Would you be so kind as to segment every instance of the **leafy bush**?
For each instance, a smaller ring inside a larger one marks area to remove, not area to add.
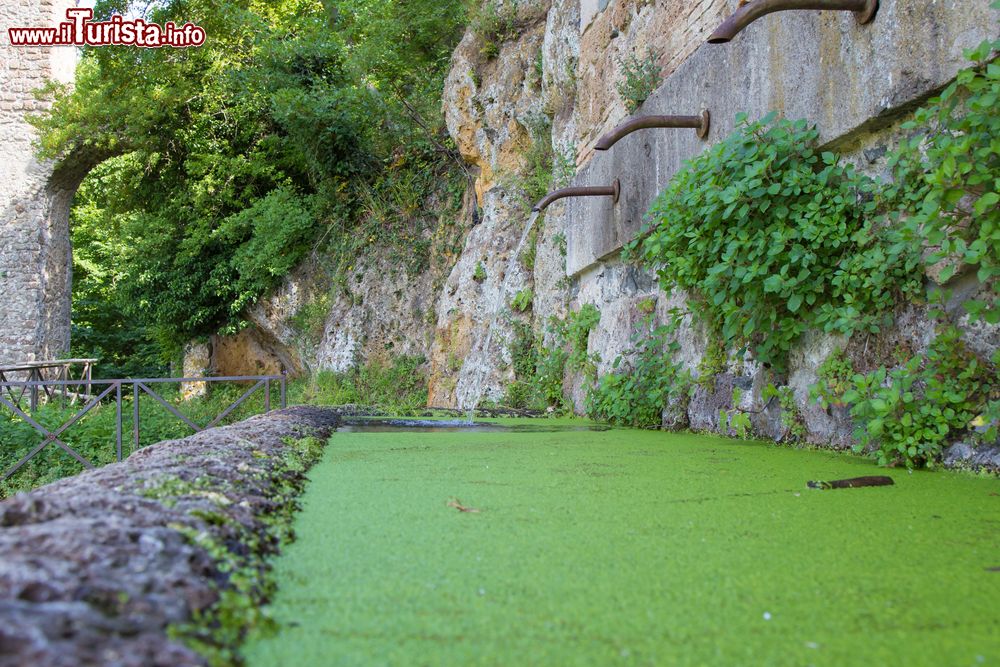
[[[654,327],[653,315],[648,315],[632,339],[633,350],[615,359],[612,372],[601,377],[587,394],[587,412],[594,418],[614,424],[643,428],[656,428],[662,423],[662,410],[673,400],[686,401],[692,380],[677,362],[673,362],[673,355],[681,346],[672,338],[681,319],[674,317],[669,325]]]
[[[1000,148],[995,140],[1000,128],[997,101],[1000,97],[1000,67],[993,61],[1000,41],[986,42],[966,54],[976,65],[960,72],[952,84],[916,112],[913,119],[902,127],[912,133],[890,157],[894,180],[880,196],[909,241],[932,249],[925,260],[929,264],[949,260],[938,279],[947,281],[961,262],[975,269],[988,297],[963,304],[972,317],[995,325],[1000,319],[1000,241]],[[853,375],[850,389],[844,390],[845,378],[852,369],[846,360],[831,357],[820,369],[820,382],[811,393],[825,403],[852,404],[851,413],[858,423],[859,448],[871,448],[881,465],[902,463],[909,467],[934,465],[944,445],[975,426],[983,431],[972,438],[995,438],[1000,417],[997,396],[996,366],[1000,364],[1000,354],[994,355],[991,367],[966,349],[954,324],[944,324],[925,355],[916,355],[899,368],[889,371],[884,368],[867,375]],[[947,320],[941,292],[931,295],[932,313]]]
[[[860,423],[856,434],[859,439],[858,451],[873,447],[872,455],[881,465],[904,464],[908,467],[934,466],[945,444],[958,433],[964,432],[979,412],[989,394],[991,381],[995,381],[995,369],[990,369],[967,350],[956,327],[947,326],[936,336],[925,356],[915,356],[902,367],[888,372],[884,367],[871,374],[853,376],[853,387],[844,394],[843,400],[852,404],[851,414]]]
[[[920,252],[897,231],[879,224],[872,195],[877,184],[848,166],[841,165],[835,153],[816,153],[817,131],[803,122],[776,121],[774,113],[754,123],[739,115],[739,130],[686,164],[652,206],[648,226],[625,250],[656,270],[665,291],[677,287],[688,291],[711,329],[720,332],[725,348],[749,348],[760,362],[783,367],[789,351],[805,330],[813,328],[849,334],[858,331],[878,332],[889,320],[891,310],[900,296],[917,294],[920,286]]]
[[[650,50],[644,58],[640,60],[635,54],[619,60],[621,71],[622,80],[616,84],[616,88],[628,111],[632,113],[657,89],[662,81],[661,69],[658,64],[659,54],[656,50]]]

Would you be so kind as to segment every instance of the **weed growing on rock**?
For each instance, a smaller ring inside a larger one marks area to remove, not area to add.
[[[531,308],[534,300],[534,292],[530,289],[526,289],[518,292],[513,298],[511,304],[512,309],[521,313],[525,312]]]
[[[518,34],[517,24],[518,4],[517,0],[510,0],[503,2],[496,0],[489,0],[481,7],[472,13],[470,21],[471,30],[481,39],[482,45],[480,51],[482,55],[491,60],[497,57],[503,44],[517,38]]]
[[[827,357],[817,370],[818,382],[810,388],[810,399],[819,402],[824,409],[843,406],[843,397],[852,385],[855,372],[853,365],[842,349],[837,349]]]
[[[620,70],[622,80],[616,84],[616,89],[630,114],[635,111],[657,89],[662,81],[661,69],[658,64],[659,54],[656,50],[651,49],[644,58],[640,59],[634,54],[619,60]]]
[[[726,435],[732,433],[741,439],[746,439],[751,432],[752,426],[750,415],[745,411],[739,407],[742,402],[743,396],[742,390],[735,386],[732,391],[731,402],[732,408],[728,409],[719,409],[718,424],[719,431]]]
[[[647,428],[660,426],[662,410],[669,404],[678,401],[687,404],[692,379],[672,357],[681,347],[673,338],[682,318],[675,315],[667,325],[655,326],[654,318],[652,314],[646,316],[632,339],[632,351],[615,359],[612,372],[601,377],[587,394],[587,413],[597,419],[619,425]]]
[[[548,407],[547,402],[539,406],[542,398],[539,391],[540,383],[536,380],[541,346],[534,333],[529,322],[518,320],[511,320],[512,336],[508,345],[508,350],[511,356],[514,379],[507,387],[503,403],[510,407],[522,409],[534,407]]]
[[[729,356],[726,350],[724,341],[716,334],[710,334],[704,351],[698,364],[696,384],[710,392],[714,390],[716,377],[725,371],[729,360]]]
[[[561,256],[566,257],[568,250],[568,244],[566,236],[564,232],[559,232],[552,237],[553,242],[554,242],[559,250]]]
[[[588,376],[592,376],[595,372],[596,365],[600,360],[598,356],[588,352],[590,332],[596,327],[600,320],[600,312],[594,304],[584,304],[579,311],[570,312],[563,321],[553,321],[553,326],[560,338],[566,341],[570,350],[567,359],[568,366],[571,370],[581,372]]]
[[[914,356],[903,366],[890,371],[884,367],[867,375],[856,374],[852,379],[853,387],[843,394],[843,401],[852,405],[851,414],[858,421],[856,451],[869,450],[881,465],[903,464],[909,468],[935,465],[945,444],[957,434],[967,431],[973,419],[978,416],[996,378],[996,369],[987,366],[967,349],[956,326],[946,325],[937,334],[926,354]]]
[[[480,283],[484,282],[487,278],[487,274],[486,269],[482,261],[479,261],[476,266],[473,273],[472,277],[475,282]]]
[[[599,357],[588,352],[589,333],[600,321],[600,312],[591,304],[586,304],[578,311],[568,313],[564,320],[552,316],[547,324],[551,345],[544,345],[543,336],[535,334],[529,323],[513,320],[511,324],[514,334],[508,347],[513,361],[514,381],[508,386],[505,401],[510,407],[543,409],[554,408],[561,412],[568,411],[570,407],[563,395],[563,383],[567,368],[593,378]]]
[[[781,421],[786,430],[785,438],[791,442],[802,442],[806,440],[807,430],[792,387],[788,386],[777,386],[771,383],[762,391],[762,399],[766,403],[774,399],[778,400],[781,411]]]

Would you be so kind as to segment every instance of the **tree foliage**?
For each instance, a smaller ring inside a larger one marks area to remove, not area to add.
[[[271,288],[321,240],[348,233],[365,210],[363,193],[391,188],[386,176],[422,168],[434,174],[451,158],[444,137],[439,98],[448,57],[460,33],[464,14],[461,0],[347,0],[323,3],[313,0],[172,0],[149,4],[105,0],[95,7],[95,20],[116,12],[145,10],[148,21],[197,22],[209,35],[204,47],[181,50],[119,47],[84,49],[74,90],[58,90],[52,113],[37,119],[44,156],[61,157],[83,152],[107,158],[74,212],[74,225],[106,227],[116,232],[117,252],[103,254],[101,271],[116,275],[102,295],[134,323],[157,331],[160,339],[178,341],[239,327],[243,310]],[[97,227],[83,236],[103,236]]]

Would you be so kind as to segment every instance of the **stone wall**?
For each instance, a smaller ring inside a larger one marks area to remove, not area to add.
[[[268,569],[263,559],[279,550],[282,531],[306,482],[305,472],[319,456],[319,446],[297,447],[290,441],[311,437],[326,441],[340,419],[334,410],[298,407],[251,418],[244,422],[144,448],[124,461],[57,482],[0,503],[0,667],[127,667],[216,665],[181,642],[197,629],[184,627],[198,619],[200,647],[231,651],[225,636],[211,637],[211,618],[225,591],[250,596],[249,604],[261,604]],[[243,591],[232,579],[236,567],[243,569]],[[230,627],[228,640],[235,640],[237,628]]]
[[[568,274],[579,275],[594,263],[613,254],[638,231],[648,206],[685,161],[734,131],[736,113],[746,112],[752,120],[775,110],[790,119],[804,118],[817,125],[822,142],[835,148],[858,148],[950,81],[966,63],[962,51],[996,34],[1000,12],[990,9],[990,0],[954,0],[935,2],[883,1],[874,21],[861,27],[850,12],[787,12],[772,14],[754,23],[727,45],[701,44],[635,114],[696,114],[707,108],[712,116],[712,127],[706,140],[699,139],[693,130],[647,130],[627,136],[605,154],[593,156],[579,172],[576,185],[606,184],[620,177],[623,191],[617,207],[602,199],[572,199],[567,204],[573,232],[569,234]],[[627,117],[621,108],[608,125],[618,124]],[[609,100],[617,97],[613,90],[605,93]]]
[[[606,199],[571,199],[564,205],[568,243],[566,270],[579,288],[572,307],[593,303],[602,311],[602,321],[591,335],[590,351],[600,356],[599,372],[606,372],[625,347],[640,316],[636,304],[652,296],[663,320],[669,307],[685,306],[684,294],[663,294],[652,278],[620,264],[620,248],[637,233],[650,204],[686,160],[732,132],[738,111],[756,119],[775,109],[787,118],[804,118],[817,124],[823,146],[840,152],[863,171],[886,177],[885,155],[901,138],[900,124],[915,107],[946,85],[967,63],[962,52],[997,34],[1000,12],[991,9],[989,0],[914,3],[883,0],[875,21],[860,27],[849,12],[785,12],[759,19],[728,45],[701,45],[674,71],[636,114],[693,114],[708,108],[713,119],[709,136],[701,141],[692,130],[645,130],[626,137],[605,154],[596,154],[579,170],[575,184],[599,186],[620,178],[623,192],[617,205]],[[895,326],[864,345],[836,336],[811,334],[792,352],[789,376],[777,378],[748,358],[735,358],[711,387],[699,387],[680,422],[700,430],[717,430],[719,409],[762,410],[761,391],[770,383],[792,387],[811,442],[845,447],[852,442],[852,425],[845,411],[826,412],[808,398],[809,387],[817,381],[816,369],[836,348],[844,348],[861,369],[890,361],[889,353],[880,357],[872,350],[925,349],[933,335],[933,324],[922,307],[910,306],[897,315]],[[695,375],[706,345],[705,334],[693,323],[680,331],[681,360]],[[966,326],[966,341],[973,350],[987,357],[1000,345],[1000,331],[996,327]],[[777,407],[772,405],[752,417],[757,434],[779,440],[786,436]],[[947,287],[954,289],[953,308],[980,288],[967,278],[955,278]],[[578,379],[573,388],[574,405],[582,409],[585,387]],[[731,406],[734,386],[742,389],[744,405]],[[668,414],[664,418],[676,423],[678,415]]]
[[[637,232],[650,203],[686,160],[732,132],[738,111],[757,119],[772,110],[817,124],[823,143],[868,173],[885,174],[885,155],[901,137],[900,124],[915,107],[946,85],[966,63],[962,51],[997,35],[1000,12],[990,8],[991,0],[883,1],[874,21],[861,27],[850,12],[781,12],[756,21],[727,45],[707,45],[706,36],[737,7],[737,0],[703,0],[699,2],[620,0],[555,1],[537,4],[519,39],[504,45],[495,63],[479,56],[477,37],[471,30],[455,53],[444,96],[450,131],[467,161],[478,169],[477,194],[483,204],[482,225],[474,230],[448,283],[455,296],[441,300],[432,361],[440,371],[431,380],[436,404],[454,404],[482,389],[487,398],[500,399],[512,375],[506,346],[510,336],[509,317],[530,318],[540,331],[548,318],[589,303],[601,310],[601,321],[590,336],[589,351],[600,357],[599,371],[604,373],[628,346],[644,300],[653,297],[662,320],[670,308],[685,306],[684,294],[664,294],[651,275],[620,263],[620,247]],[[845,414],[827,414],[806,397],[818,366],[837,346],[846,346],[863,367],[879,362],[871,348],[890,349],[895,343],[917,351],[929,342],[934,328],[922,308],[910,307],[899,314],[895,327],[869,346],[817,334],[807,336],[793,354],[790,376],[773,378],[748,359],[736,359],[712,387],[701,388],[684,415],[667,415],[674,425],[718,430],[718,409],[730,407],[733,386],[742,387],[746,409],[761,409],[760,392],[771,381],[792,387],[812,441],[843,446],[851,441],[851,426]],[[541,222],[533,271],[507,260],[526,218],[510,180],[496,175],[514,170],[524,149],[517,127],[538,108],[551,118],[553,148],[575,147],[578,168],[575,185],[606,185],[620,178],[623,192],[617,205],[600,198],[563,200],[550,207]],[[693,130],[646,130],[628,136],[606,154],[591,149],[598,136],[629,117],[615,87],[622,80],[621,60],[630,54],[657,52],[665,80],[636,113],[694,115],[708,108],[713,120],[708,138],[700,140]],[[515,272],[505,301],[520,289],[533,289],[535,298],[531,315],[503,315],[490,351],[481,349],[500,283],[510,265]],[[682,362],[695,372],[708,340],[693,324],[679,332]],[[966,326],[966,340],[974,350],[987,355],[1000,344],[997,328]],[[781,440],[785,435],[778,410],[772,406],[753,417],[757,434]],[[587,384],[582,377],[567,377],[567,390],[580,411]],[[965,278],[954,279],[955,304],[980,288]],[[543,56],[540,86],[525,75],[538,48]],[[473,280],[477,265],[486,267],[486,280]]]
[[[6,28],[13,26],[49,26],[65,18],[65,9],[76,5],[72,0],[21,0],[0,5],[0,156],[0,276],[0,364],[35,360],[64,356],[69,350],[71,261],[68,218],[71,201],[84,172],[69,167],[53,174],[53,163],[36,161],[33,143],[36,134],[25,118],[44,109],[46,102],[36,99],[33,93],[51,78],[67,84],[72,80],[76,57],[74,48],[11,47]]]

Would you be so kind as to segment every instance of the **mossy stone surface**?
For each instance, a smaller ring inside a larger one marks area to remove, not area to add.
[[[281,630],[252,639],[244,649],[250,666],[383,664],[404,665],[703,665],[842,665],[846,664],[969,665],[1000,663],[1000,570],[1000,515],[1000,481],[961,474],[886,472],[861,459],[831,452],[802,451],[699,435],[617,430],[532,433],[337,433],[315,469],[295,527],[298,539],[275,564],[279,590],[271,608]],[[873,474],[892,475],[895,486],[827,491],[808,490],[805,482]],[[451,498],[480,512],[461,512],[447,504]]]

